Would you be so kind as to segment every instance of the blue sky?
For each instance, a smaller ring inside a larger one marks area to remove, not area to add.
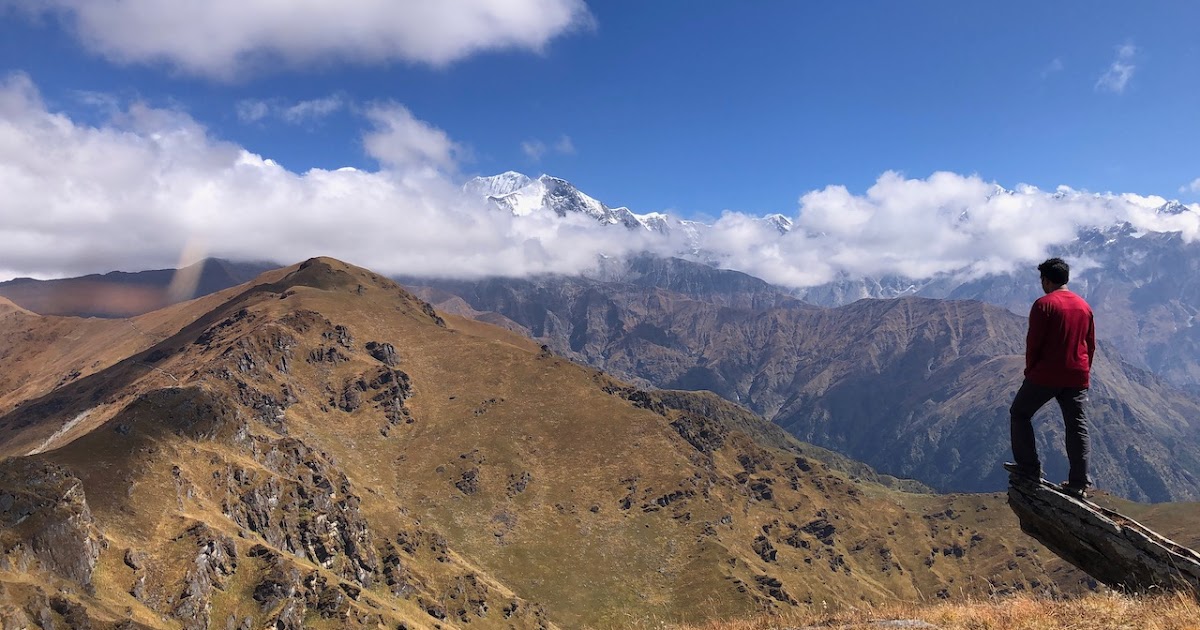
[[[593,23],[560,34],[541,50],[487,51],[440,67],[394,60],[383,63],[325,62],[278,70],[258,69],[228,81],[197,76],[164,63],[114,63],[86,49],[55,16],[33,21],[10,11],[0,29],[0,54],[4,72],[26,71],[52,106],[89,116],[75,94],[87,90],[181,108],[218,135],[301,172],[309,167],[372,166],[357,136],[364,123],[347,108],[297,126],[273,119],[246,124],[237,117],[238,101],[256,99],[292,103],[335,95],[351,103],[396,100],[467,148],[463,173],[546,172],[563,176],[603,201],[644,211],[671,209],[678,213],[715,215],[726,208],[761,213],[793,210],[800,193],[836,183],[861,191],[889,168],[919,178],[941,169],[1001,182],[1149,193],[1197,199],[1196,193],[1177,190],[1200,175],[1194,148],[1200,140],[1200,47],[1193,28],[1200,23],[1200,3],[1050,2],[988,3],[902,2],[705,4],[681,1],[588,3]],[[1096,86],[1126,44],[1134,46],[1132,76],[1119,92]],[[537,161],[521,150],[531,141],[548,146]],[[572,154],[553,149],[564,135],[570,139]]]
[[[0,0],[0,217],[0,277],[46,276],[173,265],[201,253],[287,262],[318,254],[337,255],[386,272],[476,275],[579,271],[604,255],[648,249],[662,253],[705,250],[711,261],[793,286],[808,286],[841,275],[896,273],[918,276],[954,269],[986,274],[1026,263],[1085,228],[1117,221],[1200,236],[1200,141],[1199,4],[1188,2],[753,2],[526,0],[279,2],[272,0],[212,0],[202,3],[164,3],[157,0]],[[706,221],[713,228],[686,244],[679,233],[659,241],[539,217],[499,218],[464,202],[458,188],[468,177],[509,171],[558,174],[609,205]],[[785,238],[757,218],[778,211],[800,227]],[[1164,196],[1193,204],[1191,212],[1169,218],[1154,215]],[[1014,198],[994,201],[994,183],[1012,189],[1031,184]]]

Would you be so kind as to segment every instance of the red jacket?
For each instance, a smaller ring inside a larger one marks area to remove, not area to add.
[[[1093,314],[1089,306],[1081,297],[1066,289],[1060,289],[1047,294],[1036,301],[1031,308],[1027,341],[1025,378],[1034,384],[1050,387],[1088,388],[1090,371],[1096,348]]]

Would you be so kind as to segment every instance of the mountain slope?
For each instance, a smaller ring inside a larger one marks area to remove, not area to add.
[[[96,342],[97,369],[25,399],[0,417],[0,451],[14,456],[0,463],[0,603],[12,618],[89,619],[94,627],[112,627],[126,617],[143,627],[359,627],[613,627],[655,619],[697,620],[814,603],[967,595],[1030,589],[1072,592],[1087,582],[1025,540],[998,495],[944,497],[897,492],[813,462],[743,413],[703,395],[646,392],[556,356],[511,331],[441,315],[376,273],[317,258],[233,289],[156,314],[166,336],[150,345],[130,344],[127,357]],[[106,337],[107,330],[68,329],[73,320],[60,319],[58,336]],[[35,340],[12,350],[33,357],[55,345]]]
[[[441,290],[462,296],[474,309],[511,319],[558,352],[647,385],[688,390],[706,389],[751,408],[805,440],[859,459],[887,474],[914,478],[945,491],[994,491],[1004,487],[1005,477],[998,464],[1008,458],[1007,409],[1022,377],[1025,319],[983,303],[920,299],[868,300],[831,310],[784,302],[777,307],[730,307],[658,288],[574,278],[547,278],[536,281],[489,280],[476,283],[430,282]],[[1105,487],[1130,498],[1158,501],[1200,498],[1200,403],[1144,371],[1126,364],[1108,344],[1102,344],[1093,390],[1095,477]],[[1051,405],[1039,417],[1040,443],[1050,475],[1065,475],[1061,423]]]

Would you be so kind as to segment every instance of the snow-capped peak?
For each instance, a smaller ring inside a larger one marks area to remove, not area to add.
[[[630,229],[643,229],[664,233],[668,231],[666,214],[638,215],[625,207],[611,208],[579,190],[567,180],[544,174],[533,180],[522,174],[510,171],[496,176],[473,178],[462,187],[466,193],[482,197],[492,206],[519,216],[526,216],[537,212],[548,211],[562,217],[572,214],[581,214],[589,217],[604,225],[622,225]]]
[[[1157,215],[1168,215],[1173,216],[1192,211],[1189,207],[1177,201],[1171,200],[1155,209]]]
[[[465,192],[482,197],[495,197],[507,195],[530,185],[533,180],[523,174],[513,171],[508,171],[498,175],[483,177],[475,177],[462,186]]]
[[[671,219],[668,214],[656,212],[638,215],[634,215],[638,220],[646,229],[660,233],[667,234],[670,230]]]
[[[560,217],[575,215],[587,216],[602,225],[620,225],[630,230],[642,230],[666,236],[677,230],[695,248],[701,240],[700,234],[711,227],[702,223],[674,218],[667,214],[656,212],[638,214],[626,207],[610,207],[581,191],[565,179],[544,174],[532,179],[520,173],[510,171],[495,176],[474,178],[462,186],[465,193],[483,198],[493,208],[519,216],[551,212]],[[784,236],[793,229],[793,220],[782,214],[771,214],[757,219]]]
[[[781,234],[785,234],[791,231],[794,222],[788,217],[782,214],[775,213],[764,216],[762,220],[773,226]]]

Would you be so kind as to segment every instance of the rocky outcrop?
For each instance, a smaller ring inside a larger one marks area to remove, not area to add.
[[[210,616],[214,591],[226,589],[227,580],[237,569],[237,544],[229,537],[220,535],[205,524],[199,522],[183,534],[196,545],[197,551],[185,576],[183,589],[176,601],[172,614],[186,630],[205,630],[210,627]]]
[[[379,565],[370,529],[359,508],[360,498],[353,493],[348,479],[322,456],[299,440],[285,438],[280,440],[257,442],[251,445],[255,457],[266,470],[230,465],[216,476],[223,489],[222,511],[239,525],[260,535],[273,546],[301,556],[345,579],[369,588]]]
[[[92,578],[104,541],[97,529],[80,480],[63,467],[37,460],[21,458],[8,460],[0,464],[0,569],[26,572],[40,567],[67,581],[78,585],[89,593],[93,591]],[[17,540],[10,547],[5,540]]]
[[[396,367],[399,363],[399,358],[395,348],[392,344],[372,341],[366,344],[366,348],[372,357],[390,367]]]
[[[1042,543],[1059,556],[1106,585],[1122,591],[1147,592],[1160,589],[1190,590],[1200,597],[1200,554],[1163,537],[1128,517],[1086,501],[1066,495],[1058,487],[1043,481],[1036,483],[1013,475],[1008,492],[1008,503],[1020,521],[1022,530]]]
[[[379,616],[354,606],[352,602],[360,601],[363,592],[358,586],[342,581],[332,580],[318,572],[305,570],[291,559],[262,545],[254,545],[247,554],[262,568],[262,576],[254,587],[252,597],[262,611],[269,613],[270,627],[282,630],[298,630],[305,627],[306,617],[313,616],[335,621],[340,627],[377,626],[383,621]]]

